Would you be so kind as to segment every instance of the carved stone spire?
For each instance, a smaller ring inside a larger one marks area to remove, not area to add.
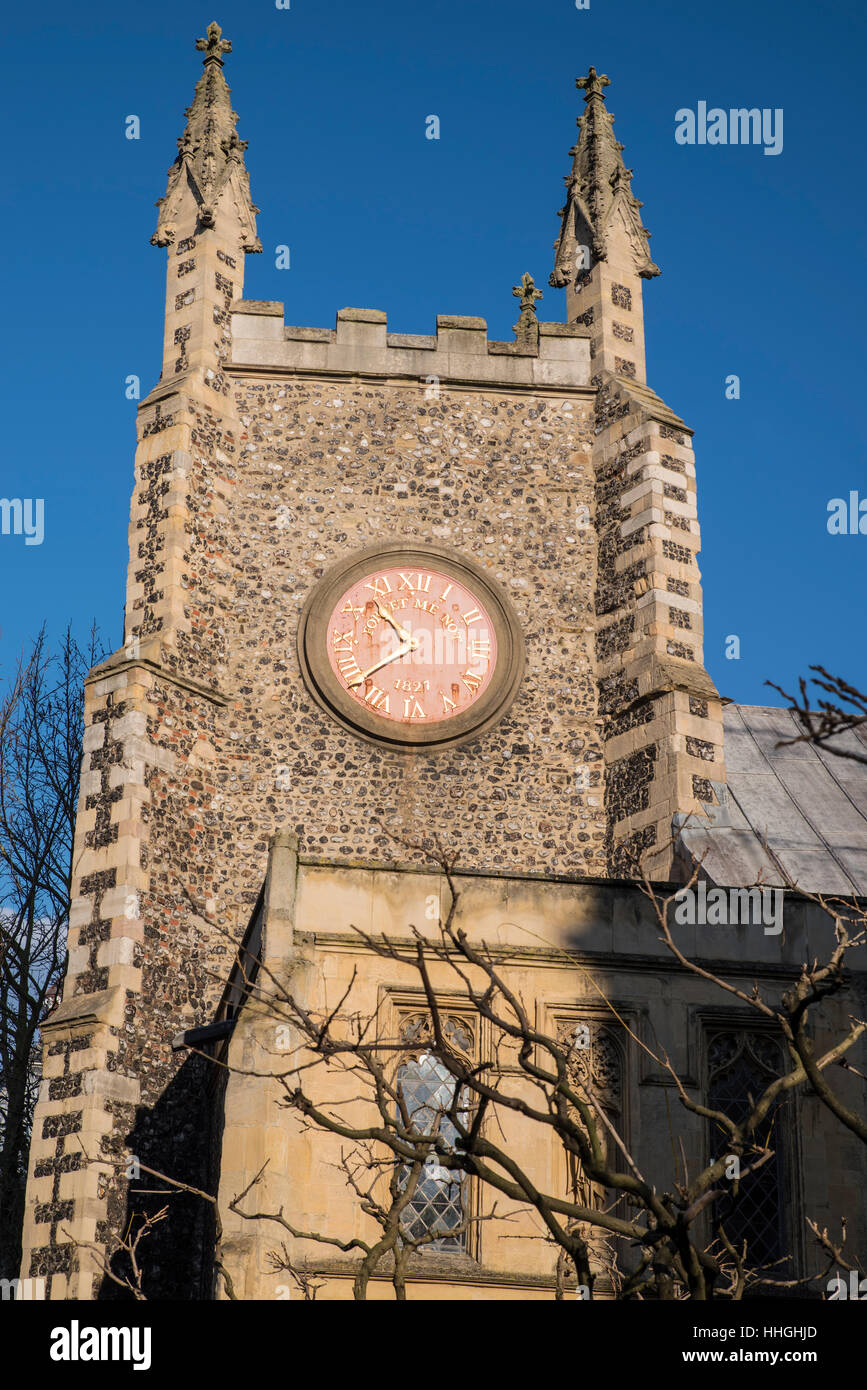
[[[581,323],[591,329],[590,353],[596,370],[603,368],[641,382],[645,380],[642,280],[660,274],[649,253],[648,232],[641,221],[641,202],[631,193],[632,170],[625,167],[621,153],[624,147],[613,135],[613,115],[606,109],[604,90],[611,83],[592,66],[587,76],[577,79],[576,87],[584,92],[585,112],[578,120],[579,138],[572,150],[572,170],[565,180],[567,190],[566,205],[560,210],[561,228],[557,243],[554,269],[548,283],[567,292],[567,321]]]
[[[197,39],[196,48],[204,53],[204,71],[197,84],[192,105],[186,110],[187,123],[185,131],[178,141],[178,155],[170,169],[166,195],[156,203],[160,210],[156,232],[151,239],[154,245],[165,246],[174,242],[190,194],[195,199],[197,231],[215,227],[219,205],[230,203],[240,224],[242,249],[246,252],[260,252],[262,248],[256,230],[255,214],[260,210],[252,203],[244,156],[248,143],[239,139],[236,128],[237,114],[232,108],[229,88],[223,74],[223,55],[231,51],[231,42],[223,40],[220,26],[211,22],[205,38]]]
[[[614,116],[605,107],[604,88],[610,85],[609,78],[591,66],[587,77],[576,79],[577,88],[584,91],[585,112],[577,121],[580,131],[578,142],[570,151],[573,161],[571,172],[565,179],[567,190],[566,204],[559,214],[562,220],[561,233],[555,245],[557,253],[550,284],[562,288],[581,270],[591,268],[581,263],[580,247],[588,247],[593,261],[607,260],[612,235],[629,245],[636,273],[646,279],[660,273],[650,256],[647,231],[642,224],[640,213],[641,203],[631,192],[632,170],[625,167],[621,153],[624,147],[613,135]]]

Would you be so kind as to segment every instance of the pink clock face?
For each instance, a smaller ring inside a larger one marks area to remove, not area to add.
[[[487,689],[497,664],[497,644],[494,625],[481,599],[465,584],[435,569],[391,568],[373,571],[357,580],[334,605],[328,624],[328,656],[334,676],[348,693],[382,719],[413,725],[436,724],[464,713]]]

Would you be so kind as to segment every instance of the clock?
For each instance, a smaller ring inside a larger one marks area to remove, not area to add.
[[[341,724],[360,735],[397,749],[445,747],[478,735],[502,717],[517,692],[523,671],[524,649],[519,625],[509,602],[479,566],[447,552],[429,547],[413,549],[380,546],[358,553],[328,572],[311,596],[302,615],[298,640],[301,668],[311,693]]]

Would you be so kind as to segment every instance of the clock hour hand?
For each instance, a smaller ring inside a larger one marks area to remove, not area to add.
[[[410,638],[406,643],[382,659],[355,678],[346,682],[350,689],[360,685],[366,679],[383,666],[415,650],[418,645],[418,639]]]

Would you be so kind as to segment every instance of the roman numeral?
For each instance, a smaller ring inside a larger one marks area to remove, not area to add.
[[[339,670],[347,682],[354,680],[362,675],[361,671],[357,663],[355,656],[350,653],[348,654],[339,656],[336,663]]]
[[[404,718],[409,719],[420,718],[422,719],[426,717],[426,712],[417,699],[409,698],[404,698]]]
[[[475,694],[481,684],[481,678],[468,670],[463,675],[461,678],[471,694]]]
[[[456,702],[448,697],[440,688],[439,695],[443,702],[443,713],[447,714],[452,710],[456,708]]]
[[[431,575],[424,575],[419,571],[415,576],[415,583],[412,574],[408,575],[400,571],[400,579],[399,592],[405,588],[411,591],[419,591],[428,592],[430,587],[431,579]]]
[[[482,660],[489,661],[491,654],[491,642],[485,639],[472,638],[468,644],[469,654],[470,660]]]
[[[462,615],[463,621],[467,624],[473,621],[481,620],[483,615],[481,613],[477,608],[473,608],[468,612]]]
[[[341,646],[345,647],[348,651],[354,644],[353,632],[341,632],[335,628],[332,634],[332,641],[335,649]]]
[[[391,592],[391,586],[387,576],[383,575],[374,579],[373,582],[366,582],[365,587],[372,590],[377,597],[381,597]]]
[[[449,583],[443,592],[440,599],[441,602],[445,600],[452,589],[454,587],[452,583]]]
[[[385,714],[390,714],[389,697],[387,693],[374,685],[369,693],[364,697],[365,701],[374,709]]]

